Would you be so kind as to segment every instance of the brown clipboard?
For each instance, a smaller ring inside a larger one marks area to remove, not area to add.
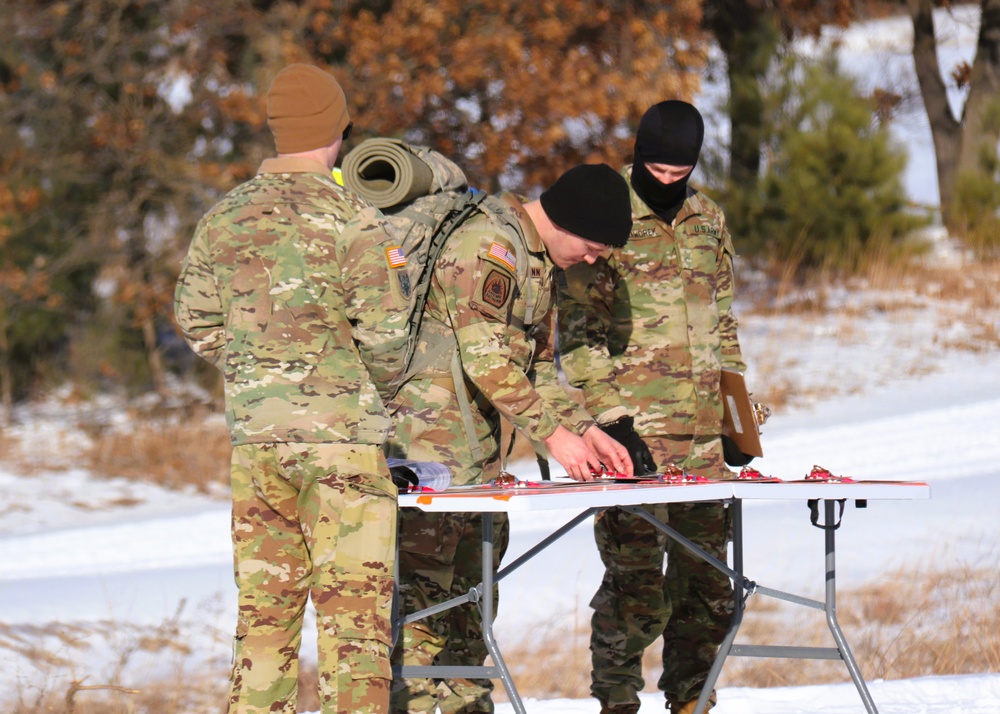
[[[759,427],[754,407],[742,373],[729,369],[721,369],[721,390],[724,412],[722,434],[732,439],[744,454],[759,457],[763,457]]]

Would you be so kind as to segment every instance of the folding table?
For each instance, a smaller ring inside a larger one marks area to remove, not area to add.
[[[467,594],[417,612],[393,615],[394,640],[403,625],[468,603],[478,607],[482,616],[484,641],[493,666],[395,666],[394,674],[401,677],[486,678],[501,680],[516,713],[527,714],[493,634],[494,585],[589,517],[612,506],[622,508],[640,516],[730,578],[734,586],[734,615],[694,714],[702,714],[727,656],[745,656],[808,659],[839,659],[844,662],[869,714],[878,713],[836,618],[835,534],[846,501],[853,500],[860,506],[872,500],[898,499],[909,500],[930,498],[928,484],[913,482],[741,481],[736,479],[698,483],[608,483],[578,484],[560,481],[501,488],[464,489],[452,492],[400,494],[399,507],[420,509],[430,512],[475,512],[483,514],[482,557],[482,583]],[[825,529],[825,598],[822,602],[762,586],[746,577],[743,571],[743,500],[802,500],[812,505],[815,524]],[[748,595],[754,593],[825,611],[835,646],[830,648],[735,645]],[[733,567],[710,555],[642,508],[643,504],[726,501],[733,513]],[[579,513],[510,563],[493,572],[493,513],[553,510],[574,510]],[[823,522],[819,522],[819,505],[823,504]]]

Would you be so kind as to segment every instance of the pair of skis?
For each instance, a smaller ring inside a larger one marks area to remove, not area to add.
[[[542,481],[522,480],[506,471],[489,483],[453,486],[441,491],[424,487],[411,487],[407,493],[476,493],[486,491],[499,493],[509,491],[547,491],[568,488],[605,488],[611,485],[679,485],[741,481],[780,483],[785,482],[781,478],[763,475],[759,470],[745,465],[739,473],[731,478],[712,479],[687,472],[673,464],[669,464],[661,473],[629,476],[623,473],[607,470],[593,473],[594,479],[590,481]],[[835,475],[823,467],[815,465],[803,480],[810,482],[833,483],[857,483],[853,478]]]

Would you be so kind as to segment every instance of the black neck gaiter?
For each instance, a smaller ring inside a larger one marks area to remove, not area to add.
[[[636,193],[658,216],[668,223],[672,222],[682,206],[687,194],[688,181],[690,173],[682,179],[673,183],[667,184],[662,183],[650,173],[643,162],[636,162],[633,166],[631,176],[631,184]]]

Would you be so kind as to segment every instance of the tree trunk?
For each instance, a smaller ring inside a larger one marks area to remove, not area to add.
[[[10,353],[8,335],[8,327],[6,319],[0,319],[0,428],[10,426],[12,422],[13,404],[12,371],[10,367]]]
[[[958,156],[958,173],[985,173],[991,180],[994,174],[997,152],[997,143],[1000,138],[1000,123],[996,119],[1000,89],[1000,0],[981,0],[981,21],[976,53],[971,72],[969,95],[963,112],[961,141]]]
[[[158,343],[154,318],[150,311],[145,310],[145,316],[142,320],[142,333],[151,376],[156,393],[161,397],[166,397],[166,379],[165,370],[163,366],[161,353]]]
[[[958,214],[956,202],[957,181],[961,175],[983,174],[984,180],[994,180],[1000,125],[996,120],[1000,87],[1000,0],[982,0],[979,38],[970,80],[969,94],[960,120],[955,117],[948,103],[945,86],[937,56],[931,0],[908,0],[914,31],[913,55],[921,93],[930,124],[935,151],[942,221],[951,233],[962,233],[967,227],[967,218]]]
[[[930,125],[935,153],[941,214],[945,226],[951,231],[954,227],[951,223],[952,211],[961,135],[961,125],[951,111],[936,51],[937,47],[932,15],[933,5],[931,0],[909,0],[908,4],[913,25],[914,37],[912,53],[921,94]]]
[[[781,40],[778,18],[771,12],[741,0],[717,2],[706,8],[705,25],[717,40],[726,58],[729,89],[729,114],[731,122],[730,163],[730,179],[734,183],[748,189],[758,180],[761,166],[761,149],[765,123],[764,106],[760,82],[769,68],[775,51]]]

